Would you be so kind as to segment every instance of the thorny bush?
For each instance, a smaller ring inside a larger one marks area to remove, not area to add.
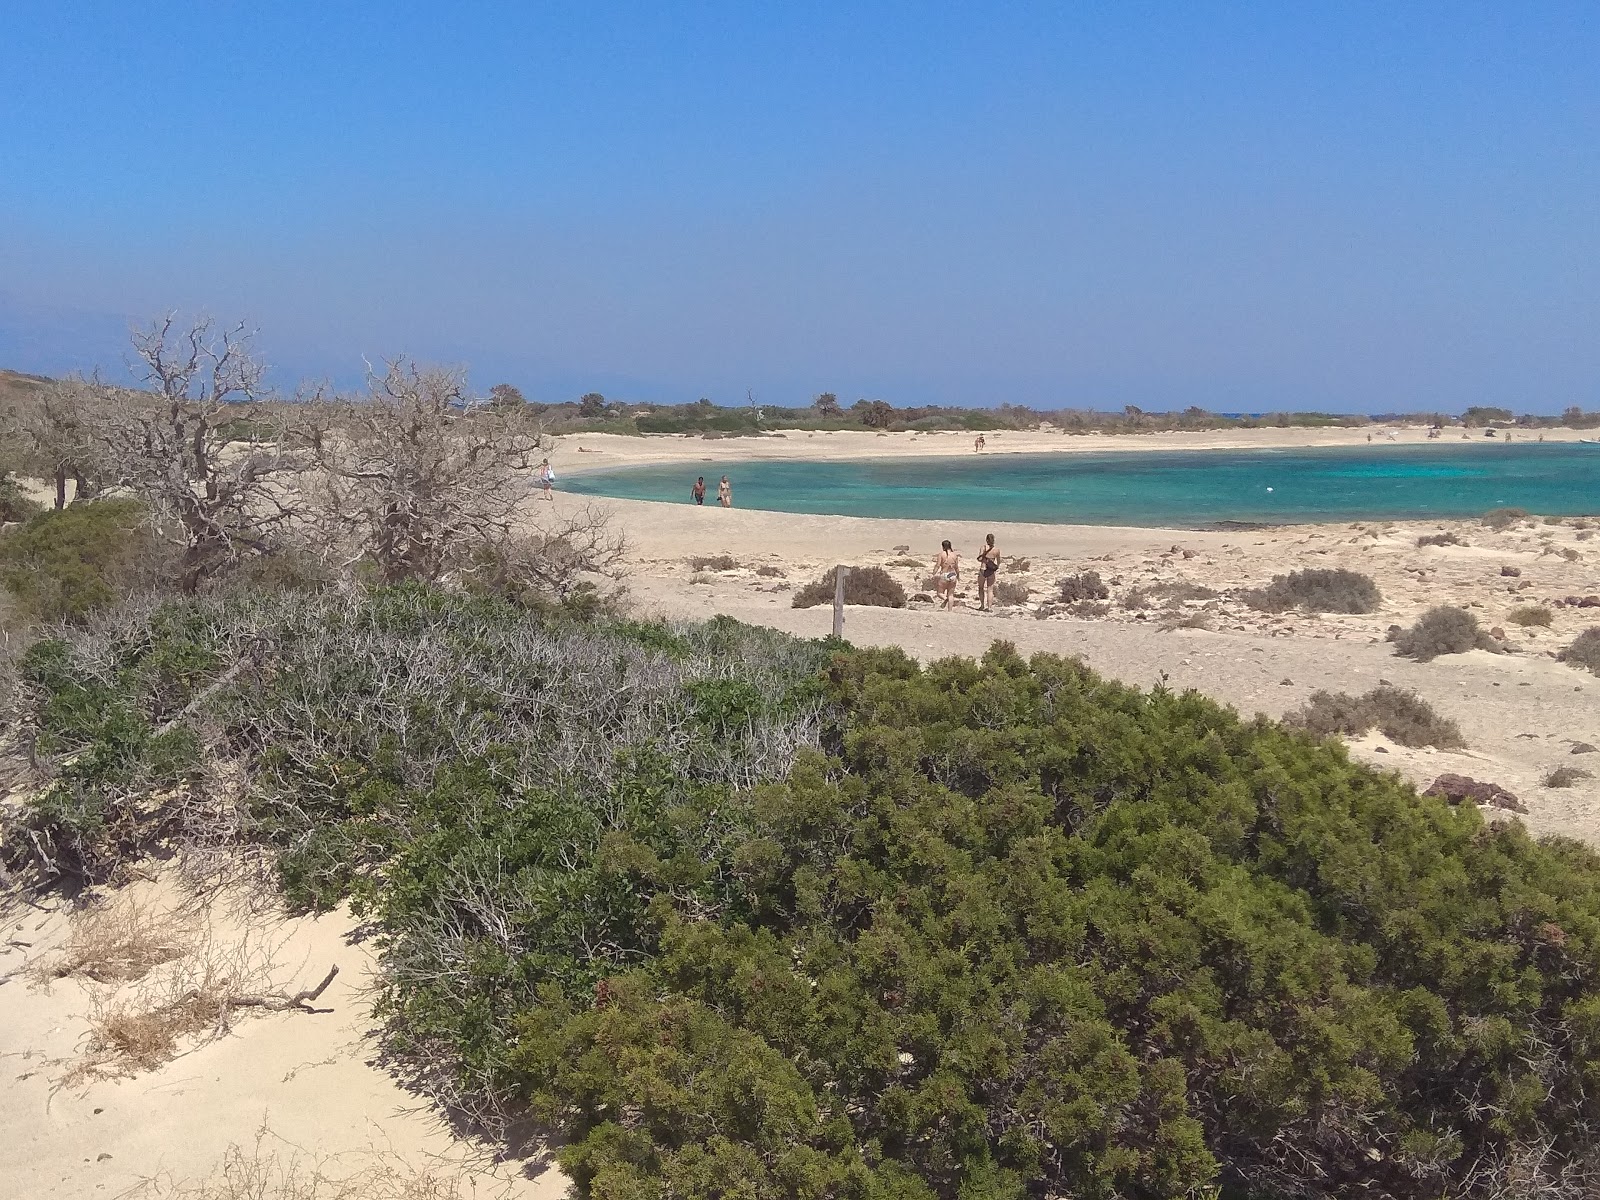
[[[1241,597],[1250,607],[1266,612],[1280,612],[1299,607],[1308,611],[1359,614],[1376,612],[1381,605],[1381,592],[1369,576],[1343,568],[1322,569],[1312,568],[1275,576],[1265,588],[1248,590]]]

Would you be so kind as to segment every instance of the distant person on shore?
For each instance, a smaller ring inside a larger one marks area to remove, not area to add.
[[[981,452],[984,448],[986,444],[984,436],[980,434],[976,436],[974,446],[975,452]]]
[[[719,504],[725,508],[731,508],[732,501],[731,496],[731,484],[727,475],[723,475],[719,481],[717,495]]]
[[[937,556],[933,567],[937,591],[942,598],[942,609],[950,609],[954,600],[955,590],[960,577],[960,561],[949,540],[943,540],[941,552]]]
[[[553,502],[553,484],[555,480],[554,472],[547,457],[541,461],[538,470],[538,478],[544,499]]]
[[[703,476],[697,478],[695,483],[692,488],[692,496],[693,502],[697,505],[703,505],[706,493],[706,485]]]
[[[980,611],[990,611],[994,601],[994,595],[997,578],[999,554],[995,544],[995,538],[993,533],[986,535],[984,546],[978,552],[978,571],[977,588]]]

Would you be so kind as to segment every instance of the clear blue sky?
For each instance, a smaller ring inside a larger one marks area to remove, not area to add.
[[[597,388],[622,399],[802,402],[820,390],[913,403],[1373,410],[1503,404],[1531,412],[1600,404],[1600,3],[950,4],[89,3],[0,0],[0,365],[46,372],[120,362],[128,320],[175,307],[252,320],[280,385],[308,376],[358,378],[364,353],[468,364],[479,388],[506,380],[547,401]]]

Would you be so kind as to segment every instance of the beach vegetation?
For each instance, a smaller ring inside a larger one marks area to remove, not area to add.
[[[1524,509],[1513,507],[1504,507],[1491,510],[1483,515],[1482,524],[1495,531],[1505,531],[1531,518],[1530,514]]]
[[[1280,612],[1298,608],[1313,612],[1360,614],[1376,612],[1382,604],[1380,589],[1372,578],[1362,573],[1342,568],[1310,568],[1275,576],[1265,588],[1242,591],[1241,597],[1248,606],[1261,611]]]
[[[1080,601],[1101,601],[1109,599],[1110,590],[1097,571],[1089,570],[1062,577],[1056,582],[1059,602],[1070,604]]]
[[[42,506],[27,496],[20,484],[8,474],[0,474],[0,525],[24,521],[42,511]]]
[[[1109,615],[1111,611],[1111,606],[1108,602],[1089,599],[1080,599],[1065,605],[1062,610],[1071,616],[1083,619],[1098,619]]]
[[[1334,735],[1359,737],[1376,728],[1393,742],[1409,747],[1431,746],[1442,749],[1462,749],[1467,745],[1456,722],[1441,716],[1424,700],[1413,692],[1387,684],[1380,685],[1360,696],[1321,690],[1313,693],[1304,707],[1284,717],[1285,724],[1302,728],[1319,737]]]
[[[1526,627],[1549,627],[1553,620],[1553,614],[1549,608],[1537,605],[1526,605],[1512,609],[1504,618],[1510,623]]]
[[[79,621],[157,579],[164,558],[144,506],[133,499],[86,501],[63,509],[38,512],[23,524],[0,533],[0,585],[10,594],[16,618],[30,622]]]
[[[1498,652],[1502,649],[1496,641],[1482,630],[1475,615],[1466,609],[1453,606],[1437,606],[1427,611],[1407,630],[1391,631],[1390,640],[1396,645],[1396,654],[1425,663],[1441,655],[1461,653],[1476,649]]]
[[[1014,580],[1004,579],[998,582],[995,589],[995,599],[997,603],[1007,606],[1018,606],[1028,603],[1032,590],[1026,585]]]
[[[1429,546],[1459,546],[1467,544],[1458,534],[1452,531],[1445,531],[1437,533],[1419,536],[1416,540],[1416,544],[1419,548]]]
[[[285,894],[310,908],[350,901],[379,936],[378,998],[387,1052],[421,1091],[493,1133],[526,1116],[548,1124],[578,1196],[891,1196],[917,1200],[1039,1195],[1480,1195],[1515,1162],[1556,1180],[1592,1162],[1600,957],[1600,857],[1571,841],[1542,842],[1351,762],[1343,749],[1266,719],[1247,720],[1193,692],[1141,691],[1102,679],[1074,660],[995,645],[982,657],[919,665],[901,651],[797,640],[724,620],[677,626],[555,617],[414,582],[368,592],[225,593],[124,608],[39,645],[29,659],[26,714],[54,780],[3,823],[8,869],[106,872],[144,838],[178,852],[187,822],[219,823],[275,856]],[[247,786],[211,794],[206,771],[159,769],[154,744],[173,721],[192,738],[180,759],[232,764]],[[184,996],[239,998],[208,984],[197,962]],[[77,845],[63,827],[69,812],[97,814]]]
[[[731,571],[740,568],[739,562],[727,553],[711,556],[693,556],[688,561],[691,568],[695,571]]]
[[[898,608],[906,607],[907,595],[903,586],[880,566],[848,567],[843,591],[845,604]],[[834,603],[838,568],[831,568],[819,578],[797,590],[792,599],[792,608],[802,608]]]
[[[1169,608],[1177,608],[1188,602],[1215,599],[1219,594],[1215,589],[1185,581],[1167,581],[1142,584],[1130,589],[1124,596],[1121,602],[1122,607],[1129,610],[1144,610],[1162,606]]]
[[[1586,769],[1564,766],[1553,770],[1546,775],[1542,781],[1545,787],[1560,789],[1569,788],[1584,780],[1594,778],[1594,774]]]
[[[1591,626],[1578,635],[1573,642],[1557,655],[1559,660],[1600,675],[1600,626]]]

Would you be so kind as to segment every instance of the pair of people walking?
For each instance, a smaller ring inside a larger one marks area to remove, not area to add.
[[[943,540],[941,550],[934,563],[934,573],[936,589],[942,600],[941,608],[949,610],[955,602],[955,590],[960,580],[961,570],[960,556],[949,540]],[[976,556],[978,565],[977,593],[980,611],[990,611],[993,605],[1000,557],[993,534],[988,534],[982,547]]]
[[[717,490],[717,500],[720,506],[731,509],[731,483],[727,475],[723,475],[719,482]],[[698,477],[691,490],[693,502],[697,505],[703,505],[707,489],[704,477]]]

